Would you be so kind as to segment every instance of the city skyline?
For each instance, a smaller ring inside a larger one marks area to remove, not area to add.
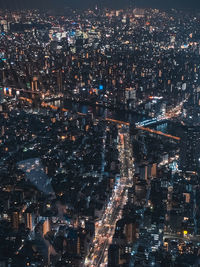
[[[182,8],[177,9],[137,8],[129,2],[128,8],[102,8],[98,5],[90,8],[75,8],[61,8],[64,1],[52,2],[42,1],[39,9],[33,8],[26,9],[23,1],[16,0],[12,9],[0,9],[0,267],[143,267],[147,266],[164,267],[200,267],[200,50],[200,13]],[[78,2],[74,2],[74,6],[79,7]]]
[[[129,7],[132,2],[136,7],[148,8],[152,7],[153,8],[169,9],[170,8],[183,8],[200,9],[200,3],[195,0],[187,1],[189,0],[168,0],[164,2],[159,0],[123,0],[125,1],[117,0],[85,0],[84,2],[80,0],[73,0],[75,1],[67,0],[60,0],[56,1],[52,0],[40,0],[42,1],[36,0],[35,1],[29,0],[9,0],[5,1],[1,0],[0,4],[1,4],[2,8],[14,9],[29,8],[41,8],[45,9],[58,8],[68,7],[77,8],[93,8],[97,5],[101,7],[118,8],[122,8]]]

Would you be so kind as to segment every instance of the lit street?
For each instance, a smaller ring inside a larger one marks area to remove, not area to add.
[[[117,177],[113,191],[109,201],[101,219],[96,223],[95,236],[94,240],[88,255],[85,260],[85,266],[106,266],[107,253],[109,245],[112,241],[112,236],[114,235],[116,222],[121,218],[123,208],[127,201],[127,188],[131,186],[133,182],[133,176],[134,172],[132,154],[132,150],[130,144],[129,128],[125,126],[119,130],[118,138],[118,146],[120,165],[120,177]]]

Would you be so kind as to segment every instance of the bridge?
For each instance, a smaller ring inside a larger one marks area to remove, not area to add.
[[[165,117],[155,117],[157,118],[153,118],[137,123],[136,122],[136,126],[147,126],[151,125],[155,123],[157,123],[166,119]]]
[[[163,132],[152,129],[145,127],[139,125],[141,124],[137,124],[136,127],[138,129],[143,131],[147,131],[147,132],[163,136],[169,138],[173,139],[177,141],[180,141],[180,138],[179,137],[173,136],[172,135],[163,133]],[[123,125],[130,126],[130,123],[122,121],[115,120],[110,118],[106,118],[105,120],[111,122]]]
[[[163,239],[163,240],[168,239],[173,239],[182,240],[188,242],[198,243],[199,245],[200,241],[200,236],[198,235],[184,235],[173,233],[168,232],[164,232]]]
[[[162,136],[178,141],[180,141],[180,138],[175,136],[169,135],[171,134],[166,134],[160,131],[155,130],[145,127],[139,125],[139,124],[135,126],[137,127],[136,128],[140,130],[149,132],[150,133],[156,134]],[[62,110],[60,111],[67,112],[71,110],[64,108],[62,108],[60,109],[59,107],[43,102],[41,103],[41,107],[49,108],[55,111],[58,110]],[[129,122],[121,121],[110,118],[105,118],[105,121],[111,122],[116,124],[121,125],[130,126],[130,124]],[[24,97],[20,97],[21,100],[24,100],[30,103],[31,105],[32,101],[33,100]],[[76,114],[80,116],[86,116],[86,114],[78,112]]]
[[[168,120],[172,118],[177,117],[181,114],[181,110],[183,106],[183,104],[187,101],[187,97],[186,99],[179,103],[178,105],[171,109],[167,111],[164,115],[160,115],[154,118],[149,119],[138,123],[137,122],[136,126],[140,126],[143,127],[151,125],[162,122],[166,120]]]
[[[172,135],[163,133],[163,132],[152,129],[145,127],[164,120],[167,120],[179,114],[184,101],[181,103],[167,114],[164,116],[158,116],[158,117],[143,121],[142,122],[136,123],[136,128],[140,130],[166,137],[180,142],[180,138]],[[0,86],[0,90],[3,90],[5,95],[7,95],[7,91],[10,92],[8,96],[12,96],[11,90],[13,90],[21,92],[27,92],[32,94],[36,94],[40,95],[41,93],[39,92],[31,91],[21,88],[15,89],[17,88],[11,87],[1,87],[1,84]],[[41,104],[42,107],[49,108],[55,111],[60,110],[64,112],[68,112],[69,110],[70,109],[62,108],[60,109],[59,107],[46,103],[43,101]],[[130,122],[121,121],[110,118],[106,118],[105,120],[109,122],[112,122],[121,125],[130,126]],[[32,104],[33,100],[25,97],[19,96],[19,99],[26,101],[30,104]],[[82,113],[78,112],[77,111],[77,115],[83,116],[87,115]]]
[[[169,138],[173,139],[177,141],[180,141],[180,137],[173,136],[169,134],[163,133],[163,132],[148,128],[140,126],[137,126],[135,127],[141,130],[146,131],[150,133],[152,133],[163,136]]]

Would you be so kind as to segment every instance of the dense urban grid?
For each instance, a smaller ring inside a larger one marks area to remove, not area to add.
[[[176,266],[200,266],[200,49],[200,13],[186,10],[167,10],[129,8],[122,10],[100,9],[97,5],[94,9],[82,10],[74,10],[67,8],[61,12],[30,10],[11,11],[7,10],[0,10],[0,228],[0,267],[19,267],[28,266],[83,267]]]

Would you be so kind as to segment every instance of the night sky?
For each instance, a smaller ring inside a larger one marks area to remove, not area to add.
[[[0,0],[0,7],[12,9],[31,8],[37,7],[44,8],[61,8],[65,6],[76,7],[81,8],[94,7],[95,3],[97,3],[102,6],[107,6],[115,8],[126,7],[131,0]],[[136,6],[146,7],[169,8],[173,7],[178,8],[200,8],[200,0],[135,0],[136,4]]]

